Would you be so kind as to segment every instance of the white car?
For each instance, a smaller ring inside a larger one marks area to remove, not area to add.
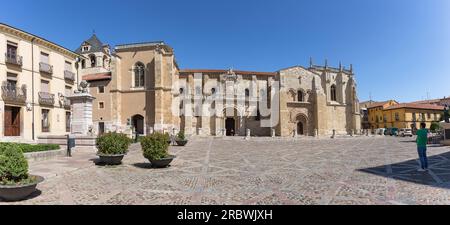
[[[400,129],[399,128],[398,135],[399,136],[403,137],[407,136],[411,137],[413,136],[412,129],[404,128]]]

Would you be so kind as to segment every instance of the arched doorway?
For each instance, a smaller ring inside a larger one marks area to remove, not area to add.
[[[308,120],[306,116],[302,114],[298,114],[296,118],[296,123],[297,135],[308,135],[308,128],[307,130],[308,124]]]
[[[297,131],[298,133],[296,134],[301,135],[305,135],[304,132],[304,126],[302,122],[298,122],[297,125]]]
[[[226,136],[235,136],[236,132],[236,128],[235,123],[236,122],[234,118],[227,118],[225,123],[226,131]]]
[[[237,109],[233,107],[228,107],[230,108],[225,108],[223,112],[224,118],[224,127],[226,132],[226,136],[239,136],[241,133],[241,120],[242,116]]]
[[[132,117],[132,125],[135,130],[136,134],[143,135],[144,133],[144,117],[140,115],[136,115]]]

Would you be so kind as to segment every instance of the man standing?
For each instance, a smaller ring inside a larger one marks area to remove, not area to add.
[[[421,123],[420,127],[421,129],[417,131],[417,138],[416,140],[418,153],[419,155],[421,167],[418,171],[420,172],[424,172],[428,170],[428,161],[426,152],[427,150],[428,134],[428,130],[426,129],[426,125],[425,123]]]

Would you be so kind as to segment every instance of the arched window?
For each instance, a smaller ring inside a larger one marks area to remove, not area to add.
[[[138,62],[139,63],[136,63],[134,70],[134,86],[137,87],[144,87],[145,83],[145,67],[142,63]]]
[[[103,67],[107,69],[109,68],[109,61],[107,56],[105,56],[107,55],[103,56]]]
[[[91,63],[91,67],[96,67],[96,56],[94,55],[90,55],[89,58]]]
[[[245,89],[245,96],[248,97],[250,96],[250,92],[249,89]]]
[[[81,59],[81,65],[82,69],[85,69],[86,67],[86,62],[84,58],[82,61]]]
[[[331,101],[337,101],[336,88],[335,84],[334,86],[333,84],[330,89],[331,99]]]
[[[211,93],[213,96],[216,92],[216,89],[214,88],[211,89]]]
[[[298,102],[304,102],[304,95],[303,91],[299,90],[297,93],[298,98]]]

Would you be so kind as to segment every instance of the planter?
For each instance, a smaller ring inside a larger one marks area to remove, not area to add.
[[[169,157],[157,160],[149,160],[151,163],[152,167],[157,168],[163,168],[168,167],[171,162],[177,157],[170,155]]]
[[[120,165],[122,162],[123,157],[124,159],[125,154],[120,154],[116,155],[98,155],[100,160],[100,163],[108,165]]]
[[[26,199],[29,196],[36,191],[36,188],[38,184],[44,181],[44,178],[40,176],[34,176],[32,175],[30,176],[36,178],[35,182],[29,184],[23,185],[16,185],[18,186],[10,185],[0,185],[0,198],[7,201],[18,201]]]
[[[188,142],[188,140],[176,140],[177,145],[180,146],[185,146]]]

